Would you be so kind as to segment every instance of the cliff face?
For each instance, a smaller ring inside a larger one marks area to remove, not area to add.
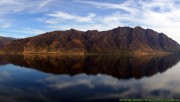
[[[148,53],[157,52],[179,52],[180,50],[180,45],[176,42],[162,33],[159,33],[150,29],[144,29],[140,27],[131,28],[129,27],[120,27],[107,31],[102,31],[100,32],[96,30],[90,30],[85,32],[72,29],[64,31],[58,31],[50,32],[40,35],[28,38],[16,40],[12,42],[5,47],[6,52],[16,52],[33,53],[42,52],[47,53],[45,52],[50,52],[67,53],[65,54],[72,53],[80,54],[85,53],[109,53],[132,52],[150,52]]]
[[[144,29],[140,27],[131,28],[129,27],[119,27],[109,31],[99,32],[95,31],[97,32],[95,33],[91,31],[88,35],[87,33],[84,34],[87,38],[90,43],[89,50],[90,52],[103,51],[109,50],[106,52],[111,51],[116,51],[114,52],[123,51],[138,51],[147,52],[162,51],[171,52],[175,52],[180,50],[180,47],[178,43],[177,43],[173,40],[169,38],[165,35],[161,33],[158,33],[150,29]]]

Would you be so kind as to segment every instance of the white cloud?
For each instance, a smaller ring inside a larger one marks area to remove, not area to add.
[[[84,3],[88,4],[93,5],[99,8],[112,9],[121,9],[126,11],[130,13],[133,13],[137,10],[129,7],[127,7],[131,4],[135,2],[130,1],[130,0],[126,2],[119,4],[109,3],[103,2],[105,3],[101,2],[87,1],[83,0],[85,1],[78,1],[76,2]]]
[[[80,16],[74,15],[61,11],[57,11],[55,12],[54,12],[50,14],[49,15],[49,16],[54,18],[57,19],[71,20],[79,22],[91,22],[96,15],[94,13],[90,13],[86,16]]]
[[[47,5],[51,2],[53,1],[51,0],[46,0],[42,2],[39,6],[39,7],[43,7]]]
[[[14,23],[16,20],[19,21],[19,19],[15,17],[10,18],[12,17],[9,15],[17,14],[15,13],[21,12],[26,13],[30,13],[34,12],[43,11],[42,9],[43,9],[42,7],[44,7],[53,0],[45,0],[47,1],[41,0],[37,0],[32,2],[31,0],[0,0],[0,25],[1,23],[0,28],[9,28],[13,25],[14,26],[16,26],[16,23]],[[40,8],[41,7],[41,10]]]
[[[29,12],[36,11],[37,13],[37,10],[42,11],[43,8],[42,7],[44,7],[50,3],[51,2],[53,1],[51,0],[33,0],[35,1],[27,0],[0,0],[0,16],[8,14],[11,14],[23,11],[26,11],[26,13]],[[39,9],[41,6],[42,9]]]

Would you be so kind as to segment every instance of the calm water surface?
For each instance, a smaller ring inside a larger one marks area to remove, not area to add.
[[[179,55],[157,56],[146,56],[142,57],[124,56],[73,56],[53,56],[31,55],[0,55],[0,101],[26,102],[43,101],[51,102],[82,101],[110,101],[119,102],[118,100],[121,98],[168,98],[166,99],[175,98],[180,98],[180,62],[179,64],[180,57]]]

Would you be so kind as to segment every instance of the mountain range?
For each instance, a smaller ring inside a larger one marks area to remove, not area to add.
[[[153,53],[166,52],[175,53],[180,52],[180,45],[175,41],[164,34],[163,33],[159,33],[151,29],[145,29],[138,26],[133,28],[129,27],[118,27],[111,30],[105,31],[90,30],[86,31],[81,31],[73,29],[68,30],[64,31],[57,31],[49,32],[39,35],[31,37],[19,39],[5,38],[1,37],[0,40],[0,46],[4,52],[9,53],[49,53],[70,54],[84,54],[88,53],[95,54],[110,54],[131,53]]]

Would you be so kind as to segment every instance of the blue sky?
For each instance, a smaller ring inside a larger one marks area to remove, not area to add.
[[[180,43],[180,0],[0,0],[0,36],[12,37],[19,38],[34,36],[46,32],[56,30],[66,30],[72,28],[85,31],[86,30],[91,30],[96,29],[101,31],[104,30],[108,30],[120,26],[131,26],[129,27],[141,26],[144,28],[148,28],[153,29],[159,32],[163,32],[164,33],[175,40]]]

